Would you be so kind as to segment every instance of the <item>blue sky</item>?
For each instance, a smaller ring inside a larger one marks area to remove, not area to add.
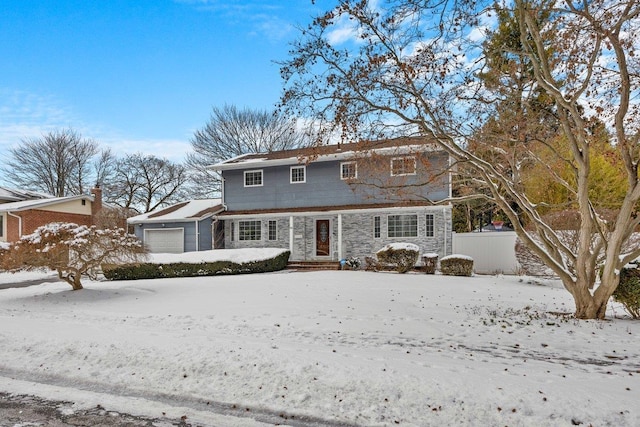
[[[276,61],[286,59],[289,45],[298,35],[295,26],[306,26],[315,15],[331,6],[334,1],[288,0],[117,0],[102,1],[68,0],[0,0],[0,156],[6,156],[9,148],[18,145],[22,138],[37,137],[53,129],[72,128],[121,154],[139,151],[181,161],[190,146],[188,142],[194,131],[207,123],[212,107],[227,104],[258,109],[270,109],[278,101],[282,86]]]

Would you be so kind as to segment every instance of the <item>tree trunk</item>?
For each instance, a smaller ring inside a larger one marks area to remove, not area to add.
[[[589,287],[587,283],[581,284],[577,282],[573,282],[570,286],[566,286],[570,291],[574,299],[576,308],[575,315],[576,319],[596,319],[603,320],[605,317],[607,306],[612,293],[615,286],[611,287],[611,283],[607,283],[603,281],[598,288],[593,294],[589,291]]]
[[[81,275],[76,273],[76,274],[71,273],[66,275],[64,274],[62,270],[58,270],[58,277],[66,282],[71,285],[73,291],[83,289],[83,287],[81,283]]]

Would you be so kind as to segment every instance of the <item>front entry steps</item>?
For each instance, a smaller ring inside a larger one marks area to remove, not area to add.
[[[331,270],[340,270],[340,263],[337,261],[289,261],[286,268],[289,270],[306,271]]]

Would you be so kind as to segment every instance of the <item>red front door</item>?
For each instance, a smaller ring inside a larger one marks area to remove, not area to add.
[[[330,256],[330,220],[316,220],[316,256]]]

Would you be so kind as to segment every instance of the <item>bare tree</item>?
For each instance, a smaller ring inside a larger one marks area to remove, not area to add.
[[[181,165],[152,155],[144,155],[138,153],[125,156],[117,161],[113,179],[106,186],[106,201],[126,209],[132,209],[140,213],[148,212],[162,206],[176,202],[185,196],[184,189],[187,179],[185,168]]]
[[[82,194],[95,184],[96,177],[91,168],[91,161],[99,152],[98,144],[94,140],[83,138],[78,132],[69,129],[52,131],[39,138],[23,139],[21,145],[10,150],[11,157],[7,160],[3,169],[6,176],[6,180],[19,187],[41,191],[60,197],[75,194]]]
[[[454,3],[424,0],[391,0],[381,5],[377,2],[341,0],[336,8],[315,19],[294,46],[292,58],[282,64],[281,71],[286,83],[283,104],[294,114],[320,118],[325,123],[333,122],[346,135],[384,135],[392,132],[423,136],[441,145],[464,169],[473,171],[472,179],[483,184],[488,198],[507,215],[519,237],[562,281],[575,300],[577,318],[604,318],[608,301],[619,282],[619,272],[626,263],[640,255],[640,248],[623,253],[623,247],[639,224],[640,181],[638,177],[640,125],[637,102],[640,58],[636,53],[640,39],[640,2],[633,0],[620,1],[596,0],[590,2],[531,0],[515,0],[510,12],[516,19],[520,43],[502,46],[506,53],[526,57],[532,71],[531,90],[524,90],[520,103],[530,103],[532,90],[543,89],[570,150],[555,155],[572,169],[575,178],[569,181],[551,172],[550,176],[570,193],[575,200],[580,226],[575,250],[568,246],[523,192],[519,170],[523,162],[489,161],[467,149],[482,125],[495,113],[500,97],[477,76],[487,61],[482,55],[482,28],[490,25],[495,4],[488,2],[464,1]],[[597,116],[610,127],[628,184],[615,219],[607,222],[596,212],[589,188],[592,177],[590,159],[590,125]],[[535,155],[524,144],[546,143],[527,140],[528,126],[509,144],[499,145],[490,138],[482,141],[487,149],[518,150]],[[599,258],[604,260],[600,286],[592,290],[598,276]],[[354,35],[351,40],[337,37],[346,34]]]
[[[309,144],[309,135],[298,129],[295,121],[289,119],[277,112],[272,112],[265,110],[239,109],[234,106],[226,105],[222,108],[214,107],[209,120],[203,128],[195,132],[191,142],[193,152],[187,155],[186,164],[194,186],[193,192],[205,196],[212,196],[220,193],[220,184],[219,177],[208,167],[218,162],[244,154],[276,151],[300,147]]]

